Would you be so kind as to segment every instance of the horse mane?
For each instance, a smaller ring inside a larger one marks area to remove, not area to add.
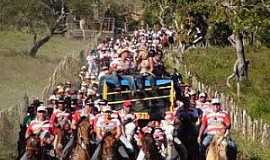
[[[79,119],[81,120],[78,122],[79,125],[83,122],[88,120],[89,119],[85,116],[83,116]]]
[[[227,160],[227,156],[225,155],[222,155],[220,154],[221,150],[222,144],[218,144],[218,141],[223,137],[219,135],[215,135],[217,136],[214,136],[212,141],[209,146],[207,152],[207,156],[206,160]],[[226,154],[226,152],[224,153]]]

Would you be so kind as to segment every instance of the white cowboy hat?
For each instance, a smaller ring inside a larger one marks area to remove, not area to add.
[[[221,102],[219,98],[213,98],[211,102],[213,104],[220,104]]]
[[[37,112],[43,111],[47,112],[47,110],[45,106],[44,105],[40,105],[37,109]]]
[[[112,112],[112,110],[110,106],[108,105],[102,107],[102,112],[109,112],[107,111]]]
[[[203,92],[199,94],[199,97],[206,97],[206,94]]]

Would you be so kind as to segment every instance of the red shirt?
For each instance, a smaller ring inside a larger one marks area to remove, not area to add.
[[[86,112],[85,114],[83,110],[79,110],[75,112],[72,116],[72,121],[76,121],[75,122],[77,125],[83,116],[90,118],[89,119],[89,123],[92,125],[90,126],[95,126],[96,120],[96,119],[95,115],[94,115],[90,113],[87,114]]]
[[[64,111],[58,110],[57,110],[54,112],[53,113],[50,118],[50,124],[55,127],[57,126],[55,125],[61,121],[66,120],[70,120],[70,113]]]
[[[34,120],[32,120],[29,125],[26,132],[26,137],[28,137],[32,135],[37,135],[41,133],[42,131],[46,131],[50,133],[52,133],[52,127],[49,122],[48,120],[40,121],[36,119]]]

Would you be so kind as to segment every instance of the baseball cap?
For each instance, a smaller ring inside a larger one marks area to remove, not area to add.
[[[130,100],[126,100],[123,104],[124,109],[125,108],[132,107],[132,102]]]

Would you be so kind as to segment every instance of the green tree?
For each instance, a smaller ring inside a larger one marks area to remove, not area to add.
[[[228,39],[236,50],[236,55],[237,59],[234,66],[233,74],[228,77],[227,81],[229,87],[229,80],[234,77],[235,77],[238,83],[248,78],[248,60],[246,59],[244,46],[244,36],[249,38],[252,45],[255,41],[255,39],[261,40],[263,42],[268,42],[270,23],[270,0],[175,0],[171,1],[167,0],[160,0],[156,1],[150,0],[145,0],[148,6],[156,8],[155,13],[159,18],[161,23],[165,21],[164,19],[169,19],[170,17],[174,17],[174,23],[178,31],[182,29],[183,24],[187,23],[191,27],[195,27],[191,25],[199,25],[202,23],[196,24],[196,16],[203,15],[207,20],[208,26],[212,26],[216,24],[221,24],[223,23],[233,30],[233,34],[231,36],[227,37]],[[161,15],[168,15],[162,17]]]

